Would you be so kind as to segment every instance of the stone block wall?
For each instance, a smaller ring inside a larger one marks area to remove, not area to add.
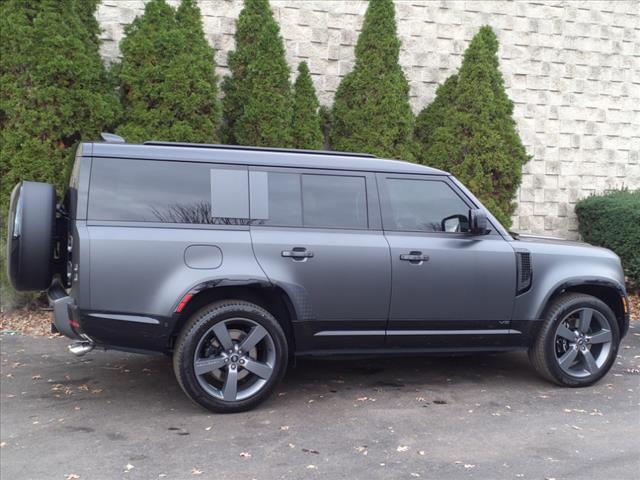
[[[576,201],[590,194],[623,187],[640,189],[640,4],[636,1],[582,1],[552,0],[548,1],[396,0],[396,16],[402,47],[400,61],[411,86],[411,103],[416,113],[434,99],[436,86],[458,69],[465,48],[480,26],[487,24],[493,27],[500,41],[500,65],[510,98],[515,102],[515,118],[526,149],[533,158],[525,167],[513,229],[518,231],[577,238],[577,223],[573,209]],[[293,76],[299,61],[308,61],[321,104],[330,105],[341,78],[353,68],[354,48],[366,8],[366,1],[338,0],[270,0],[280,26]],[[227,75],[226,56],[234,46],[235,21],[242,7],[242,0],[199,0],[206,36],[215,49],[219,75]],[[101,52],[106,62],[117,62],[124,26],[144,10],[144,0],[103,0],[96,12],[103,30]]]

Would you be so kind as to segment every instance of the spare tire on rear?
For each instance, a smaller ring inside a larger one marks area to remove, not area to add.
[[[19,182],[12,192],[8,221],[7,258],[8,276],[14,288],[19,291],[42,290],[48,288],[51,283],[54,269],[53,263],[54,238],[56,207],[56,196],[54,187],[50,184],[35,182]]]

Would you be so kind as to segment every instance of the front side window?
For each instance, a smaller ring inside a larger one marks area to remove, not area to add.
[[[403,231],[440,232],[469,232],[468,214],[469,207],[453,190],[449,185],[441,181],[398,178],[387,178],[385,183],[388,194],[388,210],[385,220],[385,229]]]

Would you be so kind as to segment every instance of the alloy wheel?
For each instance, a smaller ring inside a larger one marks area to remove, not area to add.
[[[243,400],[254,395],[264,387],[273,374],[276,360],[276,352],[274,340],[265,328],[255,321],[245,318],[232,318],[218,322],[201,337],[194,355],[194,371],[200,386],[213,397],[230,402]]]
[[[574,377],[581,378],[596,374],[606,363],[611,352],[613,339],[610,324],[606,317],[596,309],[584,307],[574,310],[565,316],[557,327],[555,337],[555,354],[557,363],[564,372]]]

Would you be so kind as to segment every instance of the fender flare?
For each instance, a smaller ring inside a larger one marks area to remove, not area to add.
[[[544,300],[538,310],[535,319],[541,319],[544,312],[548,305],[550,300],[567,289],[578,286],[598,286],[616,290],[620,297],[626,297],[626,290],[625,286],[616,281],[606,278],[590,276],[586,276],[582,277],[575,277],[561,282],[553,287],[545,297]]]
[[[175,315],[181,312],[180,306],[184,307],[190,299],[202,291],[218,287],[234,287],[257,286],[262,288],[274,286],[274,285],[264,278],[252,277],[237,278],[223,277],[200,282],[183,291],[173,304],[172,307],[171,314]]]

